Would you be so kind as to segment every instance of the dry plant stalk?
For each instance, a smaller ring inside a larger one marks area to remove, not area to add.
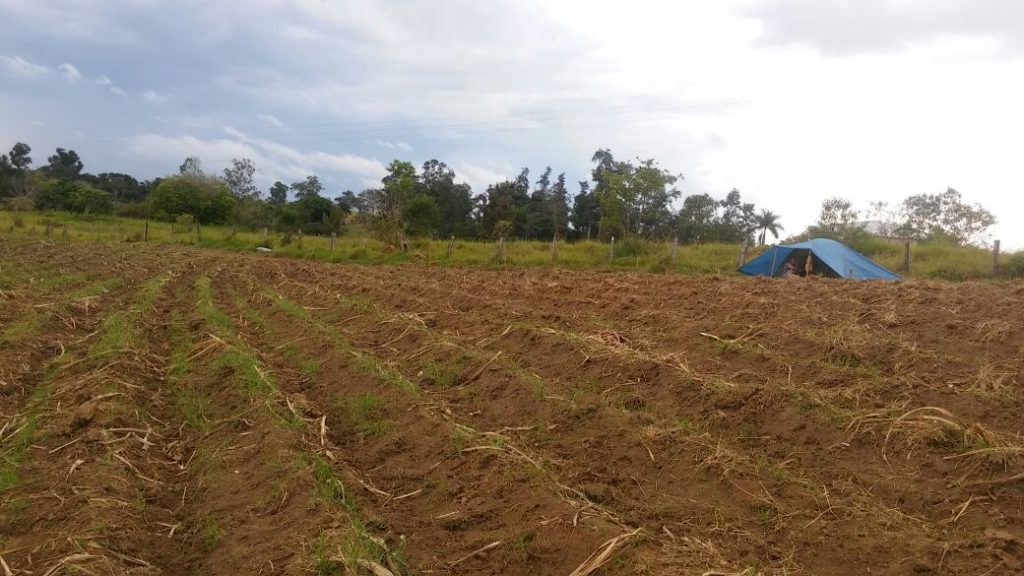
[[[587,576],[595,572],[610,560],[613,554],[620,548],[641,535],[642,529],[638,528],[630,532],[619,535],[606,541],[579,566],[568,576]]]

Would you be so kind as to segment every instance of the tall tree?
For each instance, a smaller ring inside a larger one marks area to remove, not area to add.
[[[383,235],[389,238],[397,236],[397,240],[401,241],[405,228],[405,222],[403,216],[403,211],[406,205],[416,194],[417,180],[416,169],[412,163],[395,159],[387,167],[387,174],[382,180],[380,212],[384,220],[385,226],[381,231]]]
[[[48,158],[48,164],[45,168],[45,171],[48,176],[61,180],[74,180],[78,178],[83,168],[83,164],[78,154],[73,150],[66,150],[62,148],[57,148],[56,153]]]
[[[470,233],[472,228],[471,216],[473,208],[470,185],[462,183],[455,183],[455,172],[443,162],[433,159],[423,163],[422,171],[417,184],[417,194],[423,194],[433,199],[439,211],[439,222],[435,230],[445,237],[452,234],[461,235],[466,235]]]
[[[185,159],[183,163],[179,167],[179,174],[190,177],[201,177],[205,174],[202,168],[202,162],[198,157],[190,156]]]
[[[590,190],[590,182],[582,179],[579,183],[580,192],[574,197],[572,209],[569,216],[569,220],[577,234],[588,239],[597,233],[597,227],[600,220],[600,208],[598,200]]]
[[[564,172],[559,174],[554,184],[551,189],[548,200],[550,208],[554,231],[556,235],[561,237],[565,235],[568,229],[569,209],[568,198],[569,194],[566,185],[566,177]]]
[[[718,240],[728,242],[738,242],[751,239],[754,232],[757,228],[755,207],[753,203],[743,203],[739,189],[733,188],[721,202],[722,212],[719,223]]]
[[[549,238],[554,232],[555,228],[549,200],[551,168],[547,167],[538,180],[527,205],[527,211],[524,230],[521,232],[528,238]]]
[[[239,199],[246,199],[253,200],[258,199],[260,194],[258,189],[255,184],[254,179],[256,169],[254,163],[250,160],[246,158],[236,159],[231,160],[231,166],[224,169],[224,174],[223,178],[229,189]]]
[[[770,232],[776,240],[778,239],[779,233],[783,228],[779,222],[779,216],[773,212],[763,208],[755,217],[755,222],[758,229],[760,229],[759,242],[762,245],[766,243],[766,235]]]
[[[853,209],[852,203],[846,199],[838,197],[830,197],[823,201],[817,224],[818,227],[824,230],[835,233],[840,233],[855,226],[860,216],[859,211]]]
[[[324,189],[317,175],[309,175],[305,180],[291,184],[290,189],[295,192],[296,199],[301,199],[307,197],[320,197]]]
[[[694,243],[700,241],[712,241],[717,240],[717,233],[719,225],[718,214],[720,203],[708,194],[705,193],[686,197],[678,216],[677,232],[682,243]]]
[[[139,201],[146,197],[149,190],[130,175],[119,173],[101,173],[96,175],[88,174],[82,174],[82,179],[95,188],[108,192],[114,201],[121,202],[132,202]]]
[[[14,145],[9,154],[0,155],[0,196],[11,196],[25,194],[28,169],[33,160],[28,155],[32,149],[26,144],[18,142]]]
[[[269,202],[272,204],[284,204],[287,202],[288,186],[278,180],[269,188]]]
[[[969,204],[963,201],[961,193],[950,187],[946,192],[939,194],[920,194],[911,196],[905,199],[901,207],[904,223],[901,228],[902,233],[908,237],[920,239],[941,236],[946,236],[958,244],[966,244],[970,243],[985,244],[987,240],[987,229],[997,221],[988,210],[977,204]]]

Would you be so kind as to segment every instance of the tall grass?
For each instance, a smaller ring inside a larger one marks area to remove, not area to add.
[[[236,251],[253,251],[259,246],[271,248],[273,255],[308,258],[332,262],[379,264],[414,262],[445,266],[468,266],[490,268],[543,267],[735,275],[740,251],[738,244],[711,244],[679,245],[675,264],[671,260],[672,243],[638,240],[618,242],[612,259],[609,244],[595,241],[559,242],[554,258],[549,241],[506,240],[500,259],[496,241],[456,240],[449,258],[447,239],[412,239],[407,254],[375,238],[368,230],[354,227],[339,235],[332,250],[330,237],[269,232],[265,238],[263,231],[221,226],[200,227],[198,237],[195,226],[157,222],[146,221],[110,216],[93,216],[62,213],[0,212],[0,237],[41,238],[48,236],[53,240],[114,242],[140,242],[199,246]],[[939,243],[916,243],[912,245],[910,278],[976,279],[992,277],[992,258],[989,250]],[[901,272],[904,254],[903,242],[871,237],[857,241],[852,247],[893,271]],[[747,251],[748,260],[761,253],[764,248],[754,247]]]

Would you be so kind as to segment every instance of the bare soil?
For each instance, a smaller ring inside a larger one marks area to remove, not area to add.
[[[496,575],[1011,574],[1024,572],[1024,380],[1024,283],[867,283],[820,279],[777,280],[551,270],[472,271],[432,267],[339,265],[179,247],[16,241],[0,247],[0,574],[492,574]]]

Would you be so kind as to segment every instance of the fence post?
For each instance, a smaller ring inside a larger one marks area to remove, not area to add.
[[[499,237],[497,250],[496,255],[496,260],[501,263],[504,263],[504,236]]]
[[[266,244],[268,237],[268,227],[265,226],[263,229],[263,243]]]
[[[145,243],[148,239],[148,221],[146,221],[144,225],[143,243],[144,241]]]
[[[614,260],[615,254],[615,237],[613,236],[612,235],[610,243],[609,260],[610,261]]]
[[[551,247],[551,261],[556,262],[558,258],[558,237],[556,232],[553,236]]]
[[[745,238],[741,243],[741,247],[739,257],[739,261],[738,268],[744,266],[746,262],[747,253],[748,249],[748,242]]]
[[[676,267],[678,248],[678,238],[676,235],[673,239],[671,254],[671,267]]]
[[[993,253],[992,272],[993,276],[998,275],[999,263],[998,263],[1000,252],[1000,240],[995,240],[993,246]]]
[[[902,270],[906,274],[910,273],[911,259],[911,239],[906,239],[904,243],[904,254]]]
[[[453,233],[450,237],[447,248],[447,258],[450,260],[452,253],[455,241],[455,236]]]
[[[331,236],[330,250],[333,252],[335,249],[336,237],[336,233],[332,231]]]
[[[198,221],[196,221],[195,225],[196,241],[197,246],[201,241],[201,236],[200,225]]]

